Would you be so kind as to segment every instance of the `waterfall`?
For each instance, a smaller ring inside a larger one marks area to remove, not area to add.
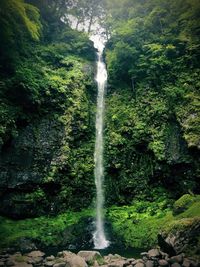
[[[103,213],[104,199],[104,192],[103,188],[104,182],[104,177],[103,154],[103,137],[104,115],[104,102],[105,88],[107,80],[107,73],[105,64],[104,64],[102,55],[103,53],[103,46],[101,42],[96,41],[95,44],[98,51],[97,72],[96,79],[98,87],[97,105],[96,120],[96,132],[95,151],[94,156],[95,168],[94,173],[95,177],[96,193],[96,228],[94,234],[93,232],[93,237],[94,245],[96,249],[103,249],[109,246],[109,242],[106,238],[104,228],[104,217]]]

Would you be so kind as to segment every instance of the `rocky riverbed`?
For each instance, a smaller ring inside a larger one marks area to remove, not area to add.
[[[24,254],[17,252],[13,254],[9,254],[5,252],[0,255],[0,267],[65,267],[87,267],[91,266],[98,267],[98,266],[105,267],[200,267],[200,262],[192,258],[186,257],[183,253],[175,256],[170,257],[167,253],[162,252],[161,250],[156,248],[157,249],[152,249],[147,252],[141,253],[141,259],[127,258],[121,256],[117,254],[110,254],[106,256],[102,256],[98,251],[81,251],[76,254],[69,251],[64,251],[58,252],[56,256],[52,255],[46,257],[44,252],[37,250]]]

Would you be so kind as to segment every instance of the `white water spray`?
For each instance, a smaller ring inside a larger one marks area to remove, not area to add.
[[[103,249],[109,246],[109,242],[106,238],[104,228],[104,218],[103,214],[104,198],[104,192],[103,188],[104,180],[103,154],[103,137],[104,115],[104,100],[105,90],[107,79],[107,74],[106,67],[103,61],[102,55],[104,46],[101,40],[97,39],[94,39],[94,44],[98,51],[97,72],[96,79],[98,87],[97,105],[96,122],[96,134],[95,149],[94,158],[95,164],[95,168],[94,175],[95,173],[96,195],[96,229],[93,234],[93,238],[95,249]]]

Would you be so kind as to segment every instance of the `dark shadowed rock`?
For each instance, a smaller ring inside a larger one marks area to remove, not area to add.
[[[175,256],[176,254],[176,252],[172,244],[168,243],[161,234],[158,234],[158,244],[163,252],[167,253],[168,254],[170,255],[168,256]]]
[[[183,260],[183,254],[179,254],[181,255],[174,256],[169,259],[169,263],[173,264],[174,263],[178,263],[182,264]]]

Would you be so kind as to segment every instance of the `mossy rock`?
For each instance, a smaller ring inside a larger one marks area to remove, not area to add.
[[[188,194],[186,194],[184,195],[175,202],[173,206],[173,215],[177,215],[185,211],[195,200],[196,199],[195,196]]]

